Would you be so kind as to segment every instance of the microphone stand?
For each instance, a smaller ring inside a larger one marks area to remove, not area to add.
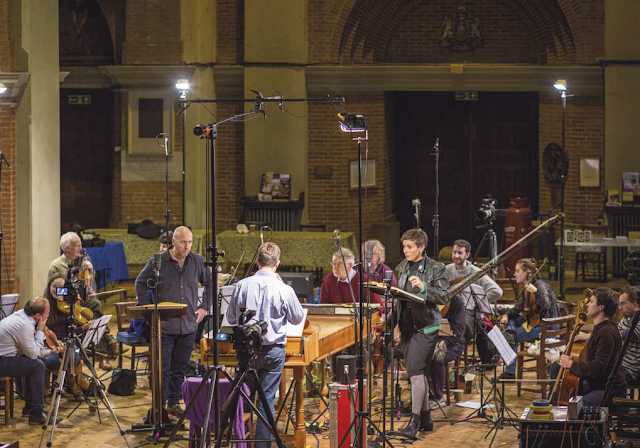
[[[439,249],[439,233],[440,235],[439,226],[440,228],[439,219],[439,138],[436,139],[431,155],[435,155],[435,183],[436,189],[434,209],[434,214],[432,222],[433,227],[434,231],[434,260],[437,260]]]
[[[0,226],[0,297],[2,293],[2,253],[3,255],[2,248],[3,237],[4,235],[3,230]],[[5,163],[10,168],[10,164],[4,155],[0,150],[0,190],[1,192],[2,168],[2,163]],[[0,225],[2,222],[1,215],[0,217]],[[7,278],[8,283],[9,282],[10,278]]]

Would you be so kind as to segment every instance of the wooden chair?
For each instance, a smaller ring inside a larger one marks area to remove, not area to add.
[[[640,439],[640,432],[637,431],[640,426],[640,401],[636,400],[620,398],[617,397],[613,398],[612,417],[612,425],[615,429],[618,440],[625,439]]]
[[[557,301],[558,308],[560,312],[560,316],[564,316],[572,314],[576,306],[576,304],[571,302],[561,301],[563,300],[557,300],[556,303]]]
[[[136,334],[131,334],[127,332],[131,319],[127,312],[129,308],[136,305],[136,302],[120,302],[116,303],[116,312],[118,332],[117,335],[117,340],[119,345],[118,366],[122,370],[123,346],[127,345],[131,347],[131,370],[135,370],[136,350],[137,347],[144,347],[148,349],[150,347],[150,343],[140,336]]]
[[[14,412],[13,389],[13,378],[5,376],[0,377],[0,382],[4,382],[4,398],[5,402],[4,407],[4,417],[5,425],[9,425],[9,419],[13,417]]]
[[[595,278],[601,282],[607,282],[607,247],[594,248],[577,246],[576,249],[575,276],[574,281],[577,281],[580,274],[583,282],[587,277]],[[604,226],[584,224],[581,229],[582,231],[591,230],[592,234],[592,240],[596,235],[607,236],[608,232],[608,227]]]
[[[516,379],[523,379],[524,362],[536,362],[536,368],[537,379],[544,380],[548,379],[547,370],[547,361],[545,357],[546,350],[567,345],[572,331],[575,320],[575,316],[571,314],[565,316],[554,318],[542,319],[542,330],[540,340],[540,353],[536,355],[529,354],[525,348],[524,343],[521,343],[517,351],[516,366]],[[517,382],[517,396],[521,397],[521,390],[525,390],[535,392],[540,392],[543,399],[547,397],[546,391],[547,383],[545,382],[540,383],[540,389],[529,389],[522,386],[522,383]],[[555,342],[547,342],[547,338],[556,338]]]

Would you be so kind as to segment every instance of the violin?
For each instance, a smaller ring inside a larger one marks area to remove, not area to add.
[[[579,385],[579,377],[569,372],[564,368],[561,367],[553,387],[550,392],[549,399],[551,400],[557,391],[558,392],[557,401],[557,405],[562,406],[567,406],[570,398],[577,394]],[[578,322],[575,326],[569,339],[564,355],[570,356],[575,339],[580,330],[585,324],[587,319],[586,310],[587,305],[593,293],[592,289],[586,288],[583,292],[584,298],[579,304],[579,309]],[[586,361],[586,345],[581,352],[580,357],[580,361]]]
[[[45,344],[49,349],[61,348],[65,345],[64,344],[58,340],[56,334],[51,330],[47,327],[45,326],[43,330],[43,332],[45,335]]]
[[[79,303],[75,303],[75,320],[81,324],[85,324],[94,319],[93,311],[86,307],[82,307]],[[63,300],[58,300],[57,305],[57,309],[62,313],[68,315],[70,314],[71,305]]]
[[[546,261],[538,268],[534,260],[532,263],[532,270],[536,270],[532,274],[530,269],[527,275],[527,281],[523,290],[522,293],[524,297],[524,307],[522,313],[525,320],[533,327],[539,326],[541,322],[541,317],[537,305],[535,293],[528,291],[526,287],[532,283],[536,279],[539,272],[546,263]]]

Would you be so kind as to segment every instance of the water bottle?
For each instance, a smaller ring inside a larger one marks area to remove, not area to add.
[[[319,304],[320,302],[320,287],[316,287],[318,288],[315,288],[315,295],[314,304]]]

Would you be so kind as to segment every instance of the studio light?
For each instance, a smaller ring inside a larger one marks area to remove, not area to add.
[[[347,132],[351,133],[358,132],[366,132],[367,128],[366,118],[361,114],[356,114],[339,112],[337,115],[339,119],[340,127],[343,132]]]
[[[567,89],[567,84],[566,80],[560,79],[554,83],[554,86],[557,90],[562,91],[566,91]]]
[[[6,84],[0,83],[0,94],[2,94],[7,91],[7,87],[4,85]]]
[[[180,91],[180,99],[185,101],[187,97],[187,93],[190,89],[190,85],[188,79],[178,79],[175,85],[176,89]]]

